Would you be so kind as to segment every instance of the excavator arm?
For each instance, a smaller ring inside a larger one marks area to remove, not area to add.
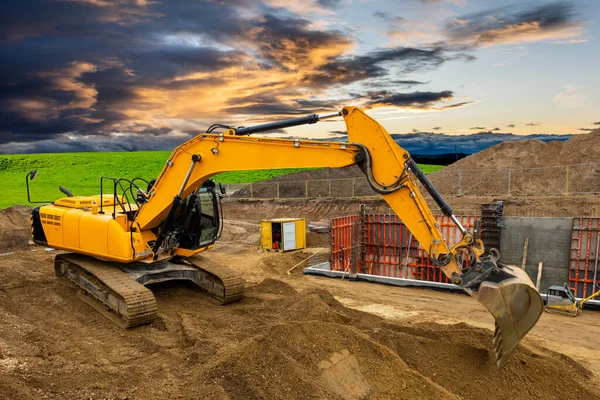
[[[380,124],[357,107],[345,107],[341,112],[324,116],[314,115],[251,127],[224,127],[225,131],[219,134],[200,134],[176,149],[148,195],[148,199],[134,220],[140,232],[160,228],[152,249],[156,260],[164,236],[168,233],[169,222],[177,212],[181,202],[210,177],[220,172],[281,168],[308,168],[329,167],[336,168],[357,164],[361,167],[374,191],[380,194],[430,255],[433,262],[457,285],[480,302],[494,316],[496,324],[494,342],[497,365],[501,368],[520,341],[536,323],[543,311],[543,301],[525,272],[518,268],[511,268],[497,262],[498,251],[490,251],[490,255],[484,256],[484,245],[461,226],[450,207],[443,199],[407,152],[397,144]],[[337,116],[343,116],[349,137],[347,143],[248,137],[253,133],[311,123]],[[450,248],[445,241],[433,215],[419,189],[419,181],[445,214],[451,218],[463,234],[462,240]]]

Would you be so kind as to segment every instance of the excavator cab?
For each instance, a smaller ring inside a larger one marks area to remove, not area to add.
[[[180,208],[181,212],[176,217],[174,231],[178,232],[178,247],[183,249],[194,250],[214,244],[219,237],[222,226],[222,215],[220,203],[221,198],[217,193],[217,188],[215,184],[212,180],[206,180],[197,191],[191,194],[184,200]]]

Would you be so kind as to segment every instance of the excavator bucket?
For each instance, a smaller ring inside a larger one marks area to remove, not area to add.
[[[493,339],[495,348],[496,363],[499,368],[503,366],[512,352],[516,349],[519,342],[537,322],[543,312],[544,304],[540,295],[533,285],[526,272],[517,267],[511,267],[498,263],[480,283],[477,291],[471,293],[495,317],[495,330]]]

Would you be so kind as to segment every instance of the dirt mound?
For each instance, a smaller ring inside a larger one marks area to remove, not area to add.
[[[274,279],[269,278],[265,278],[260,284],[254,286],[247,291],[250,293],[264,293],[286,295],[292,295],[298,293],[295,289],[288,284],[282,281]]]
[[[489,330],[474,328],[464,324],[445,326],[431,324],[414,326],[388,323],[378,317],[347,308],[333,298],[327,291],[317,289],[286,296],[276,301],[263,302],[255,315],[271,322],[264,333],[254,338],[208,372],[209,379],[216,379],[231,398],[342,398],[346,399],[375,398],[458,398],[475,399],[483,397],[521,399],[562,397],[575,392],[579,398],[592,398],[596,395],[587,388],[584,382],[592,376],[589,372],[567,357],[549,351],[537,352],[522,347],[505,369],[496,370]]]
[[[590,373],[567,357],[542,349],[520,348],[500,372],[495,367],[490,331],[464,325],[412,324],[408,322],[394,322],[346,307],[324,289],[295,290],[287,284],[276,279],[267,279],[248,290],[247,298],[240,303],[223,306],[200,294],[191,286],[172,282],[151,286],[159,305],[159,318],[153,324],[129,330],[121,330],[75,297],[75,289],[53,277],[52,254],[41,251],[19,251],[4,258],[0,266],[2,281],[0,285],[0,398],[22,399],[35,398],[132,398],[283,399],[478,399],[484,397],[491,399],[569,398],[594,399],[600,396],[589,387]],[[274,265],[264,270],[286,268],[297,260],[285,253],[285,262],[276,254],[268,254]],[[307,255],[299,252],[298,260]]]
[[[462,159],[448,166],[448,170],[484,168],[532,168],[558,166],[593,162],[600,158],[600,128],[587,134],[575,135],[566,141],[555,141],[543,142],[538,140],[508,141],[504,142]]]
[[[14,206],[6,209],[0,209],[0,253],[19,247],[24,247],[28,245],[28,241],[31,235],[29,224],[31,208],[23,206]]]
[[[576,135],[564,142],[558,141],[543,142],[538,140],[508,141],[462,159],[444,169],[429,176],[438,190],[443,193],[454,194],[458,193],[458,170],[461,170],[461,190],[462,194],[481,195],[507,194],[509,183],[508,169],[510,169],[510,193],[519,195],[546,195],[563,193],[568,189],[570,193],[585,192],[600,192],[600,165],[578,165],[598,162],[600,158],[600,128],[585,135]],[[567,177],[566,165],[570,165]]]

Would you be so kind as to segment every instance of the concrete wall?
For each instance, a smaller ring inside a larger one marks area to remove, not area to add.
[[[528,252],[526,266],[526,270],[535,285],[537,277],[537,269],[539,261],[543,261],[542,281],[540,291],[545,294],[548,286],[555,285],[561,285],[568,280],[568,274],[571,240],[572,218],[543,218],[521,217],[504,217],[504,226],[501,231],[501,262],[521,266],[525,238],[529,236]]]

